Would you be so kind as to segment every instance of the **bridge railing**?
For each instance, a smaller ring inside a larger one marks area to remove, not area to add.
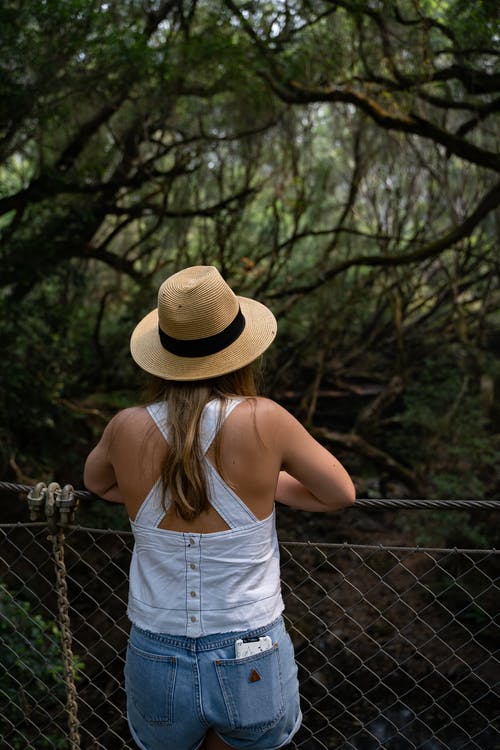
[[[287,624],[294,642],[299,669],[304,722],[291,747],[303,750],[346,748],[351,750],[462,749],[492,750],[500,746],[498,619],[500,594],[498,552],[493,549],[454,549],[366,544],[282,541],[280,547]],[[0,746],[7,748],[135,748],[126,725],[123,666],[129,624],[126,618],[127,576],[133,537],[127,532],[42,522],[0,524]],[[393,508],[393,501],[360,501],[359,507]],[[490,501],[485,509],[499,511],[500,502]],[[472,509],[470,505],[453,504],[454,508]]]

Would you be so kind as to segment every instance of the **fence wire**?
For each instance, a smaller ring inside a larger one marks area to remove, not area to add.
[[[468,550],[293,542],[280,544],[286,617],[299,665],[304,722],[291,747],[302,750],[411,750],[494,750],[500,748],[500,724],[498,630],[498,553],[494,550]],[[0,637],[2,653],[0,664],[0,747],[5,748],[68,748],[70,742],[67,724],[64,673],[60,652],[54,568],[45,523],[0,525]],[[69,526],[65,536],[65,563],[73,646],[73,672],[77,688],[80,743],[82,749],[134,749],[126,722],[122,672],[129,625],[126,618],[127,576],[132,546],[131,533]]]

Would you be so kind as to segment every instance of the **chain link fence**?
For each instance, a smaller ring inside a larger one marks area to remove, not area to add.
[[[484,549],[447,549],[282,541],[281,545],[282,571],[287,623],[297,652],[304,722],[291,747],[302,750],[407,750],[493,750],[500,748],[499,656],[498,651],[498,552]],[[0,747],[9,748],[134,749],[126,723],[123,669],[128,627],[126,616],[127,575],[132,545],[131,533],[71,526],[48,539],[46,523],[0,524]],[[64,616],[61,622],[61,574],[67,591],[70,645],[64,651]],[[54,560],[57,540],[61,546],[62,560]],[[73,681],[77,706],[72,707],[70,686]]]

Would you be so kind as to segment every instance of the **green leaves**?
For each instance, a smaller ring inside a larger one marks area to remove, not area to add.
[[[27,741],[31,740],[36,748],[62,748],[67,745],[63,732],[58,731],[56,720],[58,715],[64,727],[66,693],[63,677],[63,666],[60,651],[60,631],[55,623],[32,611],[30,603],[12,594],[4,585],[0,583],[0,640],[2,644],[2,657],[0,664],[0,734],[9,747],[24,750]],[[74,675],[77,680],[84,665],[76,656],[74,662]]]
[[[6,439],[1,462],[7,472],[10,460],[39,473],[49,469],[63,456],[78,472],[90,435],[84,413],[86,398],[113,401],[113,393],[131,394],[136,381],[126,346],[134,322],[153,306],[157,282],[183,265],[214,262],[241,293],[257,296],[272,305],[280,320],[274,387],[287,390],[294,381],[317,383],[318,361],[327,387],[335,391],[361,376],[382,384],[399,375],[418,390],[424,387],[414,371],[415,363],[467,340],[473,352],[489,349],[497,330],[498,284],[494,211],[500,194],[491,177],[499,162],[494,118],[498,109],[490,3],[370,0],[241,2],[236,0],[163,3],[35,0],[29,3],[5,2],[0,9],[0,193],[0,260],[3,350],[10,353],[1,367],[8,394],[0,410]],[[47,439],[64,423],[65,450],[52,449]],[[391,450],[390,435],[375,427],[372,437]],[[306,410],[316,420],[328,419],[312,400]],[[349,408],[346,429],[356,423],[358,405]]]

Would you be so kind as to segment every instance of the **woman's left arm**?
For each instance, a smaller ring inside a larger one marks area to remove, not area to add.
[[[115,425],[113,418],[107,425],[99,442],[91,452],[86,461],[84,469],[84,485],[93,493],[101,498],[112,502],[123,503],[124,501],[118,486],[113,464],[110,457],[113,434]]]

